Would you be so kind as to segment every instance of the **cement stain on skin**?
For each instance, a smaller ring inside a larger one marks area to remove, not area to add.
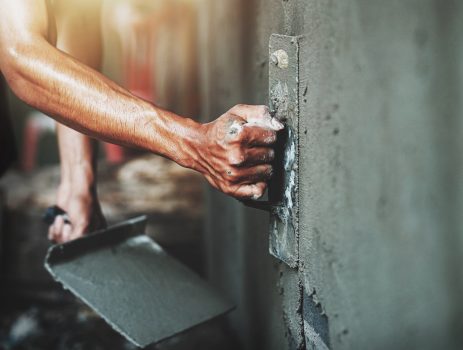
[[[243,122],[237,120],[233,120],[229,128],[229,134],[233,135],[237,134],[241,132],[243,128]]]

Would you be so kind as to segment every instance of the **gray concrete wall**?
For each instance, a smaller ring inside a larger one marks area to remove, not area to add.
[[[267,216],[214,192],[209,195],[210,216],[206,240],[209,253],[209,272],[212,280],[238,303],[239,309],[230,316],[230,322],[247,349],[280,349],[310,346],[310,337],[302,332],[299,282],[308,296],[314,292],[328,318],[330,346],[334,349],[450,349],[463,348],[463,256],[462,207],[463,185],[462,155],[463,7],[458,1],[428,0],[387,1],[373,0],[285,0],[238,0],[218,1],[210,0],[203,3],[202,22],[204,115],[211,120],[236,103],[267,103],[268,40],[271,33],[307,36],[303,57],[301,90],[307,88],[307,94],[301,103],[300,238],[300,269],[291,271],[268,254]]]

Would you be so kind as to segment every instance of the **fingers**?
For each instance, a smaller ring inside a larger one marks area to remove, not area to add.
[[[277,141],[277,133],[284,128],[284,125],[270,115],[268,106],[237,105],[212,123],[207,124],[206,131],[208,138],[207,146],[201,149],[201,159],[204,165],[200,170],[212,186],[231,196],[239,198],[260,198],[266,190],[266,183],[272,175],[273,170],[271,164],[275,157],[275,153],[271,146]]]
[[[95,193],[89,192],[77,192],[69,193],[69,198],[60,201],[60,206],[54,206],[55,210],[49,216],[53,221],[48,230],[48,238],[58,243],[64,243],[81,237],[90,232],[101,229],[106,227],[106,221],[101,209],[98,199]],[[60,209],[57,212],[56,208]]]
[[[269,180],[273,174],[273,170],[272,166],[268,164],[259,165],[252,167],[233,170],[232,169],[229,175],[231,178],[231,182],[235,183],[246,184],[251,184]]]
[[[54,241],[55,240],[54,237],[54,226],[53,224],[49,226],[48,232],[48,236],[47,236],[50,241]]]
[[[81,237],[85,235],[85,227],[83,226],[78,226],[73,229],[69,231],[69,235],[66,237],[66,241],[68,241],[76,239]]]
[[[241,104],[233,107],[230,112],[246,120],[248,123],[253,124],[258,126],[270,128],[277,131],[283,129],[284,125],[276,119],[271,117],[268,107],[263,105],[247,105]]]
[[[227,158],[228,162],[227,169],[236,167],[239,168],[271,163],[274,159],[275,155],[275,151],[271,148],[265,147],[254,147],[252,148],[238,149],[235,151],[229,153]]]
[[[83,236],[85,232],[86,224],[82,222],[78,223],[74,226],[67,220],[65,216],[61,215],[57,215],[53,223],[49,228],[48,233],[48,239],[57,243],[64,243],[69,241]]]
[[[68,223],[66,223],[64,217],[61,215],[57,215],[53,223],[49,228],[48,238],[53,241],[60,243],[64,242],[65,240],[63,233],[68,233],[67,228],[65,232],[64,228],[72,226]]]
[[[244,185],[240,185],[236,187],[232,193],[229,193],[236,198],[243,199],[254,199],[254,200],[258,199],[263,196],[268,185],[264,182],[257,182],[259,183]]]
[[[72,226],[70,223],[66,223],[63,225],[61,237],[61,242],[59,243],[63,242],[63,243],[68,241],[71,240],[72,232]]]
[[[242,184],[237,184],[221,185],[221,182],[216,180],[212,177],[208,175],[205,175],[206,178],[212,186],[218,189],[222,192],[233,197],[240,199],[258,199],[263,196],[265,192],[267,187],[267,183],[263,181],[260,181],[256,183]]]
[[[85,233],[85,225],[78,225],[75,227],[70,223],[65,221],[61,215],[60,215],[55,218],[54,222],[49,228],[48,235],[48,239],[57,243],[63,243],[82,237]]]
[[[253,126],[246,124],[242,129],[241,133],[239,135],[239,139],[241,143],[247,144],[251,146],[268,146],[273,144],[276,142],[277,136],[276,131],[271,129]]]
[[[229,135],[232,135],[231,139],[239,142],[243,144],[247,144],[253,146],[267,146],[275,143],[277,136],[277,132],[285,127],[274,118],[271,117],[266,106],[259,106],[239,105],[232,108],[230,111],[236,118],[229,127]]]

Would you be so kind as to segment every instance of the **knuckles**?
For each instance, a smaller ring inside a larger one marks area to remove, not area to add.
[[[270,114],[268,106],[264,105],[256,105],[251,107],[255,110],[255,117],[258,118],[264,118],[268,116]]]
[[[233,197],[243,199],[257,199],[263,196],[267,188],[267,186],[265,183],[263,184],[248,186],[248,190],[245,192],[238,193],[241,187],[241,185],[231,185],[223,186],[221,189],[222,192]]]
[[[269,116],[270,112],[269,107],[265,105],[254,105],[238,104],[233,107],[230,110],[231,113],[239,115],[241,111],[247,110],[251,110],[253,113],[255,118],[264,118],[268,116]]]
[[[268,134],[267,135],[265,139],[265,143],[270,144],[275,143],[277,139],[277,135],[275,131],[267,131]]]
[[[231,152],[230,152],[228,156],[228,161],[229,165],[236,166],[240,166],[244,164],[246,160],[246,158],[243,152],[239,150]]]
[[[239,173],[235,171],[229,175],[227,181],[229,186],[230,185],[234,185],[239,183],[241,179],[241,177]]]

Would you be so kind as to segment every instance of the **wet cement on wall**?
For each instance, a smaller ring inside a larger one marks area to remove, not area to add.
[[[301,320],[302,310],[301,295],[316,295],[318,306],[327,319],[329,346],[334,349],[408,349],[461,348],[463,278],[460,270],[463,262],[462,215],[462,117],[463,8],[457,1],[419,0],[395,1],[364,0],[340,1],[295,0],[211,1],[205,5],[204,26],[210,29],[202,42],[207,55],[202,67],[205,86],[204,115],[211,120],[236,103],[268,103],[268,41],[270,34],[306,35],[300,84],[301,95],[300,156],[300,270],[290,270],[268,255],[267,216],[214,192],[208,198],[212,213],[208,226],[209,271],[212,280],[238,302],[239,310],[229,318],[246,349],[285,349],[313,346]]]

